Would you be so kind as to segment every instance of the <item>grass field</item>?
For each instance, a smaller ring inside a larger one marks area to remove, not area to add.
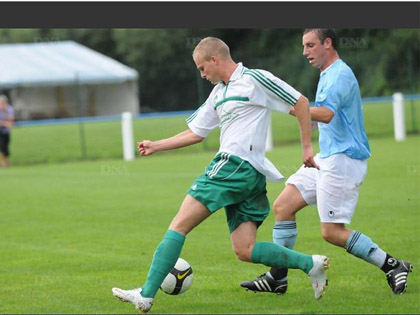
[[[0,252],[0,314],[128,314],[136,312],[132,305],[120,302],[111,295],[111,287],[133,288],[142,284],[146,276],[153,253],[185,195],[187,189],[216,152],[191,149],[186,152],[168,153],[139,158],[131,163],[113,159],[42,165],[19,165],[0,171],[1,187]],[[191,263],[194,270],[194,281],[190,290],[179,296],[171,296],[158,292],[151,314],[187,313],[192,314],[418,314],[420,310],[420,136],[409,136],[406,142],[398,143],[388,136],[370,139],[372,157],[369,162],[368,176],[361,189],[360,199],[351,227],[365,233],[392,255],[411,261],[415,268],[409,279],[408,292],[401,296],[393,295],[386,282],[385,275],[374,267],[345,253],[343,249],[328,244],[321,239],[316,207],[309,207],[298,215],[299,236],[295,249],[310,254],[320,253],[330,256],[329,287],[321,301],[315,301],[309,278],[302,272],[295,269],[290,272],[289,289],[286,295],[258,294],[243,291],[239,286],[240,281],[251,279],[266,271],[267,267],[239,262],[232,252],[223,210],[216,213],[189,235],[181,256]],[[14,130],[16,160],[21,153],[43,156],[40,161],[58,161],[68,146],[64,144],[46,152],[18,134],[29,127]],[[275,148],[268,156],[287,177],[300,165],[300,147],[294,143]],[[259,230],[258,240],[270,242],[274,218],[271,214]],[[284,185],[269,183],[268,188],[270,202],[274,199]],[[107,143],[107,133],[102,137],[98,134],[97,139],[103,152],[117,143]],[[66,130],[67,126],[60,126],[70,139],[77,136]],[[60,131],[50,136],[60,142]],[[119,125],[111,130],[118,132]]]

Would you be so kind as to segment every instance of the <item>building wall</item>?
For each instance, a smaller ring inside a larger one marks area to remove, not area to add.
[[[139,102],[137,85],[137,81],[128,81],[120,84],[112,84],[77,86],[55,87],[17,88],[11,91],[12,102],[15,112],[16,120],[24,120],[74,117],[120,115],[123,111],[128,111],[134,114],[139,114]]]
[[[52,118],[56,116],[57,98],[56,94],[57,94],[55,87],[45,87],[43,88],[16,88],[11,91],[11,98],[16,120],[38,119],[47,118]]]
[[[128,111],[134,114],[139,114],[139,101],[137,83],[134,81],[130,81],[122,84],[118,84],[100,85],[95,88],[96,94],[95,92],[96,100],[95,98],[96,106],[96,112],[98,116],[119,115],[123,112]]]

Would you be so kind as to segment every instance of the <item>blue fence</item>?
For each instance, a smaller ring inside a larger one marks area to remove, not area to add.
[[[16,121],[14,125],[19,127],[40,125],[59,124],[68,124],[86,122],[97,122],[114,121],[121,120],[121,115],[117,115],[113,116],[104,116],[86,117],[70,118],[50,119],[36,120],[20,121]],[[196,110],[187,110],[185,111],[171,111],[167,112],[145,113],[138,114],[133,116],[134,119],[138,119],[159,118],[181,116],[187,115],[191,115]],[[392,102],[393,98],[392,96],[385,96],[381,97],[377,97],[363,98],[362,100],[363,104],[375,103],[384,102]],[[404,101],[416,100],[420,100],[420,94],[410,94],[408,95],[404,95]],[[313,101],[310,105],[314,105]]]

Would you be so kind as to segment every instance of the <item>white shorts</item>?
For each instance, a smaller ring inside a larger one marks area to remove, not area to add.
[[[317,205],[320,221],[327,223],[339,223],[350,224],[358,199],[359,189],[365,178],[367,171],[367,160],[361,160],[353,159],[344,154],[336,154],[322,160],[317,153],[315,160],[320,169],[302,167],[286,181],[286,185],[291,184],[295,185],[308,205]]]

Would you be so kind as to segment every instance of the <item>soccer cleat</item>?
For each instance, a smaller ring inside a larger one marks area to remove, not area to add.
[[[153,304],[153,298],[150,298],[142,297],[141,294],[142,289],[140,288],[129,290],[124,290],[117,288],[112,288],[112,291],[113,295],[120,299],[121,301],[125,302],[129,302],[135,305],[136,309],[141,312],[143,313],[147,313],[151,308]]]
[[[313,267],[308,274],[312,283],[313,288],[315,293],[315,299],[320,299],[325,291],[328,284],[327,276],[325,271],[329,268],[330,260],[326,256],[316,255],[312,255],[313,263]]]
[[[287,279],[283,280],[275,280],[273,277],[266,273],[264,273],[256,279],[252,281],[242,282],[240,285],[248,291],[249,290],[256,292],[269,292],[279,294],[284,294],[287,289]]]
[[[388,283],[392,290],[394,294],[402,294],[406,291],[407,283],[407,279],[409,272],[412,272],[413,266],[412,264],[406,261],[400,260],[399,259],[399,263],[397,267],[389,271],[386,275]]]

